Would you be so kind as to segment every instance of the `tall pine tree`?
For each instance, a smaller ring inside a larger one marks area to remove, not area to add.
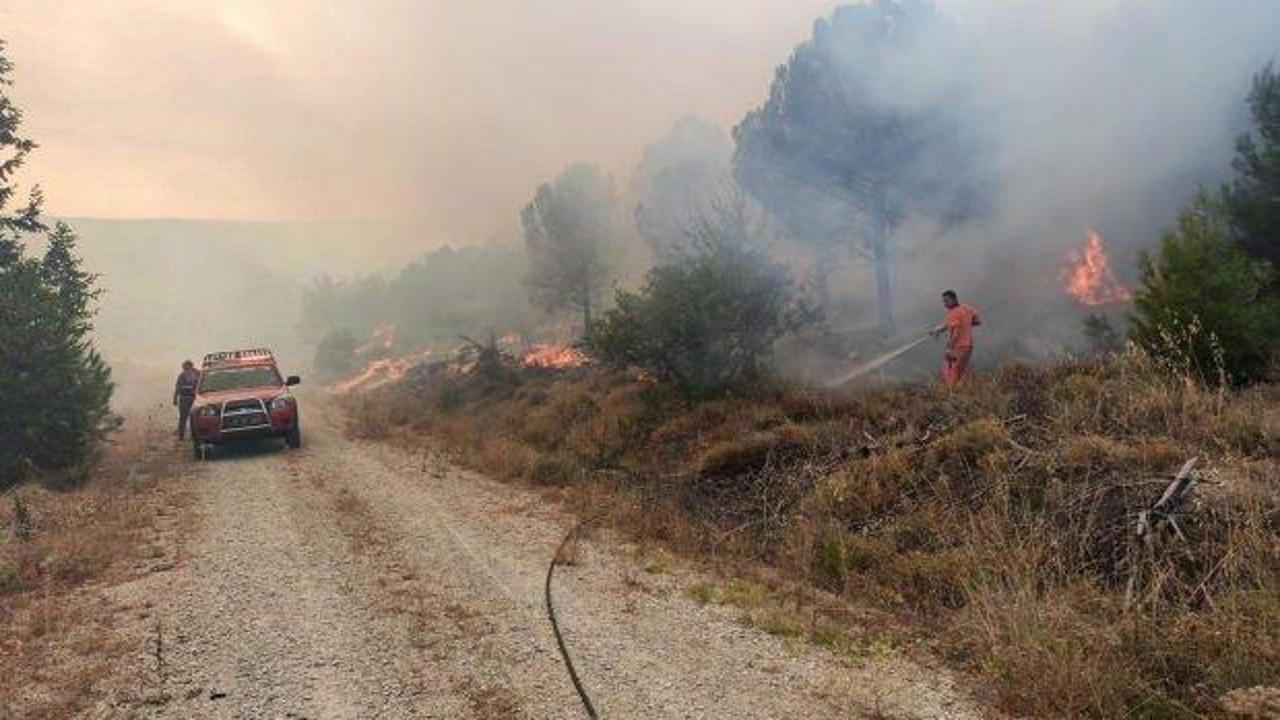
[[[81,477],[112,424],[109,404],[112,388],[109,369],[92,344],[93,305],[99,293],[93,275],[83,270],[75,251],[76,235],[69,226],[59,222],[50,233],[41,216],[41,195],[37,186],[28,191],[23,204],[9,208],[19,193],[13,177],[37,144],[20,134],[22,113],[2,91],[11,84],[12,65],[4,55],[4,44],[0,42],[0,319],[0,435],[0,488],[34,475],[55,475],[63,479]],[[47,231],[47,247],[43,257],[31,257],[26,251],[26,240]]]
[[[816,281],[820,288],[826,283],[821,274],[845,251],[871,261],[875,275],[879,320],[883,331],[890,335],[894,326],[891,262],[895,230],[914,214],[950,223],[966,218],[980,208],[982,190],[977,167],[977,142],[966,133],[957,111],[965,98],[961,88],[940,89],[932,99],[909,97],[892,83],[917,46],[950,33],[948,22],[926,0],[875,0],[866,3],[843,5],[815,24],[813,37],[796,48],[786,64],[778,68],[765,103],[747,114],[734,130],[733,175],[740,185],[766,208],[793,237],[812,246],[821,260]]]
[[[619,243],[617,200],[610,180],[596,165],[576,164],[567,168],[551,183],[541,185],[532,200],[520,214],[529,261],[529,270],[526,280],[532,304],[550,312],[572,310],[582,314],[584,335],[589,332],[595,312],[611,273]]]

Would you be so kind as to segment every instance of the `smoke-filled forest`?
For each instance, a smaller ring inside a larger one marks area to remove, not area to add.
[[[770,3],[389,3],[380,6],[116,1],[117,9],[0,9],[0,531],[0,623],[9,630],[0,715],[89,716],[109,705],[152,708],[160,718],[224,713],[410,717],[620,716],[815,717],[1276,717],[1280,703],[1280,6],[1270,0],[1052,3],[948,0]],[[79,593],[101,592],[142,620],[90,620]],[[87,30],[81,47],[48,42],[52,27]],[[59,640],[73,632],[86,660],[71,671]],[[182,646],[189,635],[209,644],[210,661]]]
[[[766,94],[726,128],[690,115],[644,146],[634,166],[618,171],[566,157],[563,169],[527,191],[524,209],[510,218],[503,241],[477,245],[454,243],[396,271],[321,276],[303,293],[303,336],[315,343],[328,333],[352,334],[361,345],[377,327],[396,327],[398,351],[458,347],[460,334],[563,343],[586,335],[589,318],[608,312],[617,294],[642,288],[647,270],[698,250],[695,236],[741,210],[752,217],[732,242],[758,249],[783,264],[792,293],[818,311],[821,338],[784,368],[796,380],[821,383],[851,357],[865,358],[929,327],[937,313],[937,293],[952,287],[982,305],[992,319],[980,365],[1090,350],[1084,320],[1091,315],[1118,327],[1140,274],[1138,255],[1175,223],[1180,208],[1230,178],[1234,139],[1247,131],[1249,80],[1268,63],[1268,10],[1254,5],[1224,15],[1192,2],[1161,13],[1139,6],[1076,14],[1025,8],[966,8],[966,13],[907,3],[842,8],[816,21],[811,36],[780,64]],[[885,372],[918,376],[926,370],[911,357]],[[1027,39],[1053,27],[1056,42],[1036,44]],[[1194,81],[1196,91],[1169,86],[1170,75]],[[454,278],[454,283],[427,280],[434,272]],[[427,322],[405,322],[420,311]]]

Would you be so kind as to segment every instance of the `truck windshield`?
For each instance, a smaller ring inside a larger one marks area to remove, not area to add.
[[[214,369],[203,371],[199,388],[202,393],[278,385],[280,384],[280,378],[275,368],[270,366],[255,366],[251,367]]]

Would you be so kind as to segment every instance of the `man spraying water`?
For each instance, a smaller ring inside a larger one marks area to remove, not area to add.
[[[889,363],[927,341],[931,337],[937,337],[944,332],[948,333],[947,347],[941,373],[942,381],[951,387],[958,384],[966,377],[973,350],[973,328],[981,324],[981,319],[973,307],[959,302],[956,292],[948,289],[942,295],[947,314],[943,324],[930,329],[928,333],[897,348],[858,365],[825,384],[829,387],[839,387],[871,372]]]
[[[943,304],[947,312],[943,323],[929,331],[934,338],[945,332],[948,336],[941,374],[942,381],[947,385],[952,386],[959,384],[966,377],[974,346],[973,328],[982,324],[976,309],[969,305],[960,303],[955,290],[947,290],[942,293]]]

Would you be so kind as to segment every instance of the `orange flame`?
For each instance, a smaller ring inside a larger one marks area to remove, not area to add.
[[[360,373],[349,379],[335,384],[330,387],[330,392],[340,395],[346,395],[357,391],[364,392],[392,383],[404,377],[413,364],[410,360],[395,358],[372,360]]]
[[[1064,290],[1079,302],[1090,306],[1123,302],[1131,300],[1131,293],[1116,280],[1112,272],[1106,251],[1105,240],[1098,232],[1091,229],[1087,231],[1085,245],[1078,251],[1072,253],[1065,271]]]
[[[521,365],[525,367],[551,368],[560,369],[579,367],[587,363],[587,357],[580,351],[570,346],[544,345],[536,345],[523,354],[520,360]]]

